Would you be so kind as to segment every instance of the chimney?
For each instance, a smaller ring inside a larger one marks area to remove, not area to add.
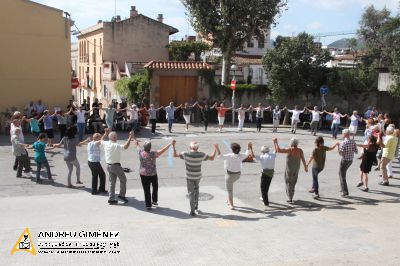
[[[121,21],[121,17],[122,16],[118,15],[116,17],[116,22],[120,22]]]
[[[130,18],[134,17],[138,15],[138,11],[136,10],[136,6],[131,6],[130,14]]]
[[[157,20],[162,23],[163,23],[163,18],[164,20],[163,15],[164,14],[158,14]]]
[[[102,20],[98,20],[98,24],[102,23]]]

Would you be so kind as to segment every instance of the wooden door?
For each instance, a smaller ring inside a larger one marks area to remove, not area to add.
[[[172,100],[177,105],[183,104],[191,98],[197,100],[197,77],[185,76],[160,76],[160,105],[167,106]]]

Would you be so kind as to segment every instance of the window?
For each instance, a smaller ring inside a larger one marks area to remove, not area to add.
[[[254,46],[254,42],[252,41],[248,41],[247,44],[248,49],[249,48],[253,48]]]
[[[258,71],[259,80],[259,84],[263,84],[263,76],[264,72],[263,68],[259,68]]]
[[[89,41],[86,41],[86,61],[89,65]]]
[[[96,43],[96,39],[94,39],[94,46],[93,59],[93,63],[96,64],[96,52],[97,48]]]
[[[97,89],[96,76],[97,76],[96,73],[97,75],[96,71],[96,67],[94,67],[93,76],[94,77],[93,84],[93,88],[96,89]]]

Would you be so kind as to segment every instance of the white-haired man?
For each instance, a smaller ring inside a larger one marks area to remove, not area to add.
[[[304,108],[303,110],[299,110],[297,104],[292,111],[288,109],[289,114],[290,113],[292,113],[291,122],[291,132],[296,135],[297,125],[300,121],[300,113],[301,115],[304,111]]]
[[[139,129],[139,111],[137,107],[138,106],[134,104],[131,109],[129,108],[126,109],[131,112],[130,119],[131,125],[131,129],[134,133],[135,132]]]
[[[311,133],[311,135],[312,133],[315,137],[318,129],[318,126],[320,122],[320,117],[321,113],[318,109],[318,106],[314,106],[313,110],[311,110],[307,108],[304,108],[309,112],[311,112],[312,116],[312,120],[310,125]]]
[[[127,140],[124,145],[119,144],[117,143],[118,137],[116,132],[109,133],[108,129],[106,129],[106,135],[108,135],[109,141],[101,141],[104,145],[105,156],[105,160],[107,164],[107,170],[109,174],[110,187],[110,191],[108,203],[111,204],[117,204],[118,202],[115,198],[115,188],[117,177],[120,181],[120,190],[118,198],[127,203],[128,201],[125,196],[126,192],[126,184],[127,180],[123,169],[120,162],[121,160],[121,154],[122,150],[127,150],[133,137],[132,131],[130,132]]]
[[[30,174],[31,167],[30,162],[26,148],[25,149],[26,146],[19,136],[22,130],[18,127],[14,129],[13,134],[11,137],[12,148],[13,154],[18,162],[17,172],[16,177],[22,177],[22,171],[24,167],[25,169],[25,173]]]
[[[199,186],[200,181],[202,176],[201,170],[202,162],[208,160],[214,160],[216,153],[217,148],[217,144],[214,144],[214,149],[212,154],[208,155],[202,152],[199,152],[199,143],[194,141],[190,143],[189,147],[190,151],[185,152],[177,153],[175,146],[176,142],[174,141],[172,142],[173,148],[173,156],[178,157],[185,160],[186,170],[187,185],[188,195],[190,202],[190,209],[191,207],[190,216],[196,216],[195,210],[198,210]]]
[[[348,190],[346,178],[346,174],[348,169],[351,165],[353,161],[354,155],[358,153],[357,146],[354,140],[350,139],[350,132],[348,129],[344,129],[342,133],[344,141],[339,145],[338,150],[339,148],[339,153],[342,157],[340,164],[339,175],[341,187],[342,197],[347,197],[349,193]]]
[[[163,107],[166,113],[166,119],[168,123],[168,127],[169,133],[172,133],[172,130],[173,122],[175,118],[175,113],[178,109],[182,108],[183,105],[181,104],[180,106],[176,107],[174,106],[174,102],[170,102],[169,106],[165,107]]]
[[[276,154],[276,150],[272,151],[271,152],[269,147],[265,145],[261,147],[261,155],[259,155],[255,156],[254,153],[252,145],[249,147],[252,157],[256,159],[260,164],[262,168],[260,188],[262,197],[260,198],[263,202],[265,206],[269,206],[268,192],[274,173]]]
[[[395,131],[393,127],[388,127],[386,130],[386,135],[384,140],[381,144],[382,150],[381,169],[382,175],[382,181],[378,184],[385,186],[389,186],[388,167],[389,163],[395,158],[396,149],[397,147],[397,143],[398,139],[394,135],[394,131]]]

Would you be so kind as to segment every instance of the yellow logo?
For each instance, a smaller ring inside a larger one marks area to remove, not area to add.
[[[36,255],[36,252],[33,243],[31,235],[27,227],[20,236],[17,241],[14,245],[11,251],[11,255],[18,251],[24,251],[30,253],[32,254],[30,255]]]

